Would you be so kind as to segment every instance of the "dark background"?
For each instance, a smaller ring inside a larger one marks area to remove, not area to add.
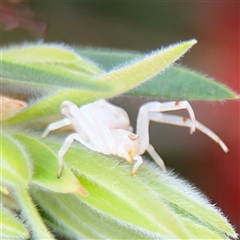
[[[198,44],[181,60],[181,64],[214,78],[239,93],[240,67],[239,53],[240,43],[240,1],[32,1],[28,3],[21,3],[21,5],[30,9],[36,14],[32,20],[36,22],[35,29],[47,23],[48,28],[44,37],[44,42],[57,42],[75,45],[122,49],[123,50],[136,50],[145,52],[177,42],[193,38],[198,39]],[[188,130],[176,127],[151,123],[150,135],[151,141],[164,160],[167,166],[192,183],[211,199],[229,218],[232,223],[240,233],[240,203],[239,194],[240,190],[239,141],[239,100],[221,102],[191,102],[198,119],[212,129],[223,139],[230,149],[230,153],[226,154],[222,152],[219,146],[202,134],[198,132],[191,136]],[[21,43],[25,41],[37,41],[35,32],[19,28],[9,31],[1,31],[1,44],[6,45],[13,43]],[[121,97],[113,101],[117,104],[122,106],[128,111],[134,126],[138,108],[147,99],[125,98]]]

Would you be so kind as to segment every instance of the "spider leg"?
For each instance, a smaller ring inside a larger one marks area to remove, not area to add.
[[[141,156],[135,156],[133,159],[137,161],[134,165],[134,166],[131,172],[131,176],[133,176],[136,172],[143,162],[143,160]]]
[[[151,144],[150,143],[147,149],[147,151],[149,154],[154,160],[162,170],[165,173],[167,173],[167,170],[164,163],[163,159],[160,157]]]
[[[173,115],[169,114],[153,113],[149,113],[149,116],[150,120],[157,122],[170,124],[179,126],[191,128],[192,124],[191,120],[188,118]],[[220,145],[224,152],[228,152],[229,151],[227,147],[224,142],[220,139],[220,137],[207,127],[201,123],[197,121],[196,122],[196,129],[207,135],[207,136]]]
[[[64,143],[60,149],[58,153],[58,166],[59,164],[57,176],[59,178],[61,176],[63,169],[64,164],[64,160],[63,158],[66,153],[73,142],[74,140],[78,141],[90,149],[95,150],[93,151],[98,151],[98,149],[94,149],[92,145],[83,138],[77,133],[72,133],[74,134],[69,135],[66,139]]]
[[[74,134],[69,135],[66,139],[64,143],[58,153],[58,169],[57,176],[59,179],[61,175],[63,170],[64,162],[63,158],[66,153],[73,142],[75,140],[77,140],[81,142],[81,139],[79,139],[79,135],[76,133],[72,133]]]
[[[139,137],[139,141],[141,149],[141,153],[142,153],[148,148],[149,142],[149,121],[152,119],[149,119],[149,114],[153,112],[157,112],[157,113],[161,112],[170,111],[174,110],[187,109],[188,112],[190,116],[191,120],[190,132],[193,133],[195,130],[196,126],[196,121],[194,112],[190,104],[186,101],[181,101],[179,102],[168,102],[164,103],[156,102],[151,102],[147,103],[140,107],[138,116],[137,121],[137,134]]]
[[[44,132],[43,133],[41,137],[41,139],[44,139],[50,132],[63,127],[66,126],[70,125],[71,123],[71,121],[69,119],[65,118],[65,119],[52,123],[49,125],[48,126]]]
[[[163,161],[156,151],[155,151],[153,147],[149,142],[149,123],[151,119],[150,120],[149,113],[150,109],[151,111],[150,107],[153,107],[152,104],[148,104],[151,106],[148,106],[149,108],[145,107],[147,105],[144,105],[140,108],[139,113],[137,120],[137,134],[139,137],[140,150],[140,154],[142,154],[147,150],[150,155],[163,171],[163,172],[167,172],[165,165]],[[138,164],[138,161],[135,165],[131,175],[133,175],[141,164]],[[158,107],[155,105],[160,105],[154,102],[155,107]]]

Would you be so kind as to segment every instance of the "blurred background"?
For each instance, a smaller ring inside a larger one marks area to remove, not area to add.
[[[240,70],[240,1],[138,1],[64,1],[20,1],[1,1],[1,45],[7,45],[42,39],[46,42],[55,42],[68,44],[74,46],[85,46],[120,49],[125,50],[134,50],[145,52],[177,42],[194,38],[198,39],[198,44],[181,60],[180,64],[212,77],[235,91],[239,93]],[[205,124],[219,135],[225,142],[231,151],[226,155],[217,144],[199,132],[190,135],[188,130],[177,127],[152,123],[150,127],[150,140],[165,161],[166,165],[183,178],[188,180],[198,188],[220,208],[240,233],[240,155],[239,148],[240,144],[239,101],[232,100],[221,102],[191,102],[198,120]],[[120,97],[113,100],[115,104],[123,106],[130,115],[131,120],[134,126],[139,106],[150,99],[124,98]]]

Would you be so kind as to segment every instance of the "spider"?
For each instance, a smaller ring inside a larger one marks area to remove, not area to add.
[[[69,135],[58,153],[58,158],[59,166],[57,174],[58,179],[62,175],[64,161],[62,159],[75,139],[93,151],[100,152],[104,154],[114,154],[126,159],[130,164],[136,161],[130,174],[133,176],[143,162],[142,155],[146,150],[149,154],[164,172],[168,172],[162,159],[157,153],[149,142],[149,122],[153,121],[161,123],[165,123],[190,128],[190,133],[192,133],[197,129],[201,131],[220,145],[224,152],[228,152],[228,148],[220,138],[211,130],[196,120],[194,112],[190,104],[186,101],[174,101],[162,103],[157,101],[148,102],[140,107],[137,119],[136,135],[133,131],[128,115],[125,110],[110,103],[103,99],[95,102],[84,105],[79,108],[70,101],[64,101],[61,105],[61,112],[66,118],[48,125],[42,136],[43,140],[50,132],[68,125],[72,125],[76,132]],[[167,114],[164,112],[183,109],[188,111],[190,118]]]

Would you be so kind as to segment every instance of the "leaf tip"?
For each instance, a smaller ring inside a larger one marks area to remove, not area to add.
[[[191,39],[185,42],[182,42],[182,45],[183,43],[186,47],[190,48],[194,45],[198,43],[199,42],[195,39]]]
[[[71,192],[74,194],[75,194],[86,197],[88,196],[88,192],[78,181],[76,184],[76,188]]]
[[[191,39],[190,41],[189,39],[189,44],[190,42],[193,46],[194,45],[199,42],[195,39]]]

